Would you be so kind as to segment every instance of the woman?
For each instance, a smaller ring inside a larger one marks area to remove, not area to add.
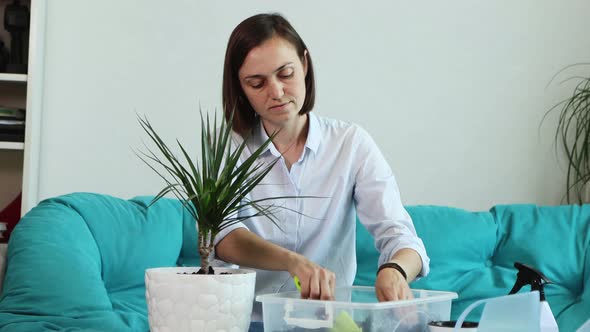
[[[257,272],[256,294],[294,290],[293,275],[301,280],[301,298],[333,299],[334,286],[351,286],[356,272],[355,241],[355,219],[357,215],[375,239],[377,248],[381,253],[378,274],[375,286],[380,302],[412,297],[407,283],[428,273],[429,263],[422,241],[417,237],[412,221],[401,202],[397,185],[391,170],[375,143],[363,129],[354,124],[320,117],[311,112],[314,105],[315,92],[313,66],[308,49],[293,27],[282,16],[275,14],[260,14],[246,19],[235,28],[230,37],[225,58],[223,82],[223,101],[226,120],[234,109],[233,128],[236,133],[249,139],[248,148],[252,151],[277,130],[273,143],[260,159],[265,162],[280,158],[262,184],[253,190],[251,200],[273,196],[314,196],[323,198],[287,199],[279,213],[280,229],[267,220],[251,219],[238,226],[227,229],[216,237],[216,255],[224,261],[265,270]],[[253,320],[259,319],[260,309],[255,307]]]

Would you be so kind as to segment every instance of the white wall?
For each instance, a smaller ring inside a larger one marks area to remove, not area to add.
[[[569,93],[572,85],[547,84],[557,71],[568,64],[590,61],[589,0],[550,1],[546,0],[499,1],[456,0],[452,1],[229,1],[61,0],[47,3],[39,189],[39,199],[75,191],[101,192],[127,198],[140,194],[155,194],[162,185],[155,174],[140,162],[131,149],[140,147],[143,135],[135,118],[135,112],[146,114],[159,131],[170,139],[177,138],[197,150],[198,102],[208,108],[220,105],[221,73],[226,42],[233,27],[243,19],[258,12],[279,11],[289,19],[307,43],[316,68],[318,91],[316,113],[359,123],[372,134],[395,171],[405,204],[437,204],[479,210],[501,203],[558,204],[564,191],[564,164],[558,161],[553,144],[555,113],[540,126],[544,112]],[[569,75],[583,73],[574,69]]]

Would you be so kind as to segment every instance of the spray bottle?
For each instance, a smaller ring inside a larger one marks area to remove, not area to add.
[[[514,265],[518,270],[516,282],[509,294],[515,294],[525,285],[531,285],[531,291],[539,291],[540,297],[540,332],[559,332],[556,321],[548,303],[546,300],[544,292],[544,285],[552,282],[540,272],[528,265],[517,262]]]

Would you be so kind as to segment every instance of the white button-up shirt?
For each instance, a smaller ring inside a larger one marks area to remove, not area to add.
[[[356,275],[356,250],[355,246],[356,216],[374,237],[376,247],[380,253],[379,265],[388,261],[400,249],[409,248],[418,252],[422,260],[421,277],[429,272],[429,260],[422,241],[417,235],[411,219],[401,202],[399,190],[392,171],[376,144],[367,132],[357,125],[347,122],[323,118],[309,113],[309,127],[307,140],[301,158],[288,169],[279,151],[271,144],[259,159],[265,163],[281,158],[262,181],[250,194],[250,200],[279,196],[315,196],[319,198],[293,198],[268,202],[285,208],[277,209],[276,216],[281,229],[264,217],[251,218],[240,224],[224,229],[215,239],[215,245],[227,234],[239,227],[245,227],[265,239],[304,256],[310,260],[334,272],[336,276],[336,286],[351,286]],[[256,295],[270,293],[296,290],[293,280],[288,272],[257,270],[256,283]],[[243,155],[247,157],[269,137],[260,123],[250,139]],[[242,211],[243,216],[255,211]]]

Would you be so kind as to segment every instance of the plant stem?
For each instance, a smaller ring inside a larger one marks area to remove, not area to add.
[[[202,271],[206,274],[208,274],[209,266],[209,257],[213,251],[213,246],[212,241],[213,241],[210,230],[198,230],[199,242],[198,248],[200,256],[200,263]]]

